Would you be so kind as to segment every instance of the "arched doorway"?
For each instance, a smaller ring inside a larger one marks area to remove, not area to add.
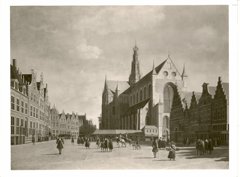
[[[171,111],[172,104],[174,93],[174,86],[175,88],[174,84],[170,83],[169,83],[165,85],[164,90],[164,95],[163,93],[164,101],[164,113],[170,113]]]
[[[163,114],[164,114],[162,122],[162,135],[165,140],[170,140],[170,116],[173,100],[174,95],[176,91],[176,86],[172,83],[168,83],[164,86],[163,93],[163,101],[164,99],[163,106]]]

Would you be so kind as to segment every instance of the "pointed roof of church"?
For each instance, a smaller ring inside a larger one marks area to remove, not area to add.
[[[139,109],[143,108],[148,102],[149,104],[150,98],[147,99],[141,102],[130,107],[129,108],[126,113],[133,112],[134,112]]]
[[[152,73],[153,75],[157,74],[155,68],[154,60],[153,59],[153,64]]]
[[[185,70],[185,64],[184,64],[182,73],[181,77],[184,78],[184,77],[188,77]]]
[[[127,81],[121,81],[107,80],[106,83],[108,90],[112,92],[110,93],[115,93],[116,89],[117,87],[118,89],[118,94],[120,94],[124,91],[129,88],[129,85]]]
[[[152,70],[149,72],[136,83],[135,82],[136,85],[146,81],[147,80],[151,79],[152,75]],[[158,74],[164,65],[166,63],[167,59],[165,60],[160,64],[156,67],[155,68],[156,73]],[[125,91],[124,92],[124,93],[129,91],[127,90]]]

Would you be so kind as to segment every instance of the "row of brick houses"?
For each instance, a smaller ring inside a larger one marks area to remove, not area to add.
[[[84,123],[87,124],[91,121],[86,120],[86,115],[79,115],[76,113],[68,114],[70,113],[65,114],[64,112],[60,114],[55,106],[51,107],[50,104],[48,94],[48,88],[46,83],[44,83],[43,74],[40,75],[40,81],[37,81],[37,73],[32,69],[30,74],[22,74],[22,73],[17,66],[17,60],[13,58],[13,61],[10,67],[11,73],[11,145],[22,144],[30,142],[34,139],[36,141],[41,141],[48,140],[55,137],[59,135],[66,136],[71,136],[75,137],[79,134],[79,130],[83,125]]]
[[[229,121],[228,117],[229,109],[229,84],[222,82],[220,76],[218,79],[217,86],[208,86],[207,82],[202,84],[202,93],[189,92],[185,98],[180,98],[182,97],[178,93],[174,94],[173,103],[170,116],[170,130],[172,134],[171,139],[177,142],[187,140],[192,141],[198,138],[204,139],[208,138],[212,138],[218,144],[228,144],[229,140]]]

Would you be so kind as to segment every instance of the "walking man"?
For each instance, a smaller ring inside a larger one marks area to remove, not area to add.
[[[152,149],[153,147],[152,151],[154,156],[155,159],[158,151],[158,142],[157,138],[155,138],[152,144]]]

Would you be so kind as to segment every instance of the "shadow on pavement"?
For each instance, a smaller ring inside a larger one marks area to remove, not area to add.
[[[59,155],[59,153],[52,153],[50,154],[42,154],[45,155]]]
[[[152,160],[155,161],[171,161],[168,159],[158,159],[156,160]]]
[[[153,159],[153,157],[136,157],[133,159]]]
[[[229,161],[229,157],[225,157],[220,159],[214,160],[217,161]]]
[[[197,157],[196,150],[195,148],[191,148],[193,149],[188,149],[188,151],[183,151],[177,152],[177,155],[184,156],[187,158],[185,159],[192,159],[209,158],[222,158],[218,160],[214,160],[217,161],[227,161],[230,159],[228,158],[229,156],[228,148],[218,148],[214,149],[212,153],[211,154],[207,154],[207,153],[202,155],[198,155]]]

